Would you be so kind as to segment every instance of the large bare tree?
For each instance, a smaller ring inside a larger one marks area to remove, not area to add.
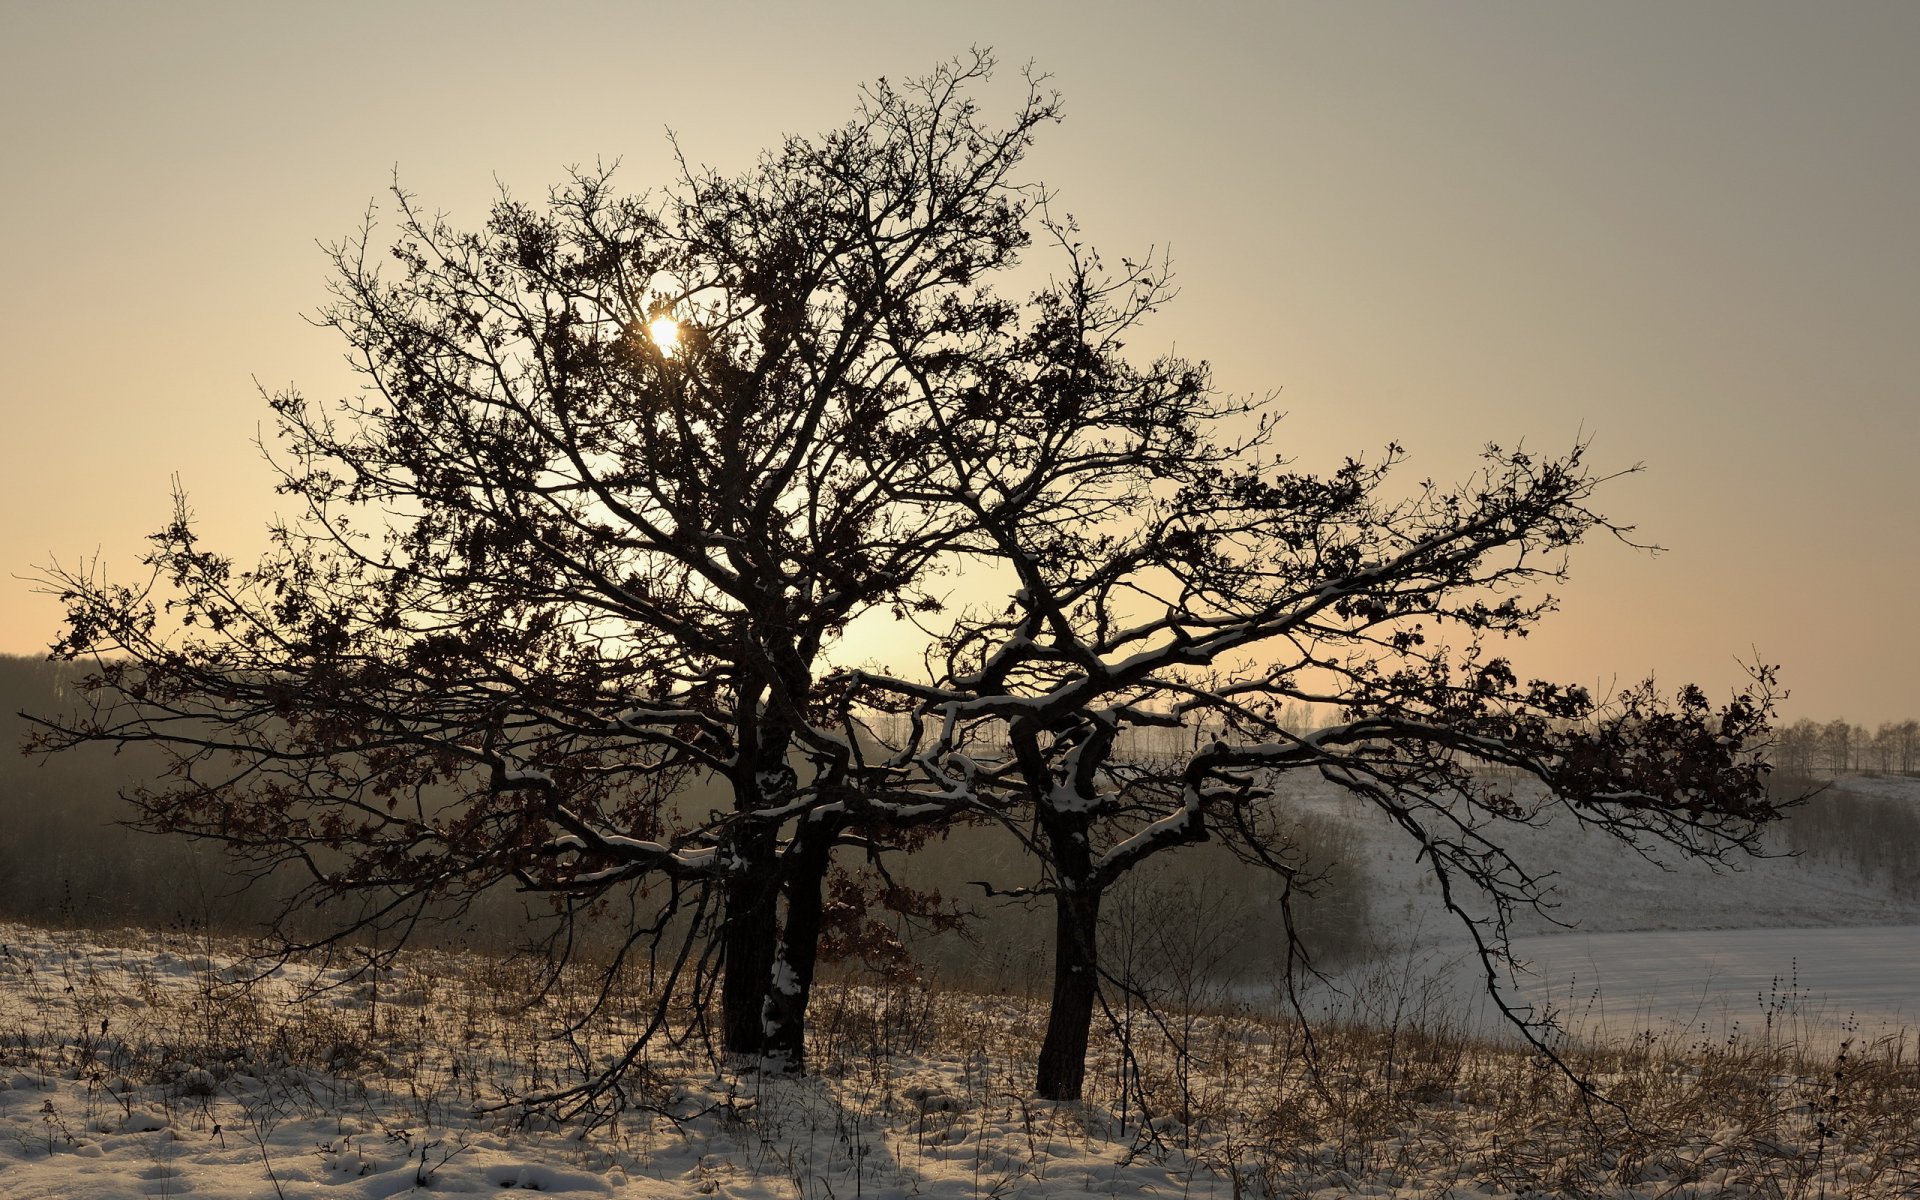
[[[1514,907],[1544,902],[1540,877],[1504,849],[1501,826],[1543,821],[1555,810],[1637,847],[1710,858],[1759,849],[1758,832],[1775,814],[1758,754],[1770,733],[1772,672],[1757,667],[1753,685],[1717,709],[1694,687],[1663,698],[1650,682],[1610,697],[1522,676],[1496,651],[1498,638],[1523,635],[1554,606],[1541,586],[1564,577],[1568,549],[1595,532],[1625,535],[1590,506],[1602,478],[1587,468],[1583,446],[1556,457],[1489,447],[1479,472],[1455,488],[1423,483],[1395,496],[1390,475],[1401,451],[1320,476],[1253,461],[1239,460],[1173,482],[1148,470],[1126,516],[1071,526],[1027,521],[1021,513],[984,523],[1018,585],[1006,610],[956,624],[937,683],[862,675],[860,686],[914,701],[922,723],[942,731],[924,755],[934,762],[952,744],[981,795],[998,797],[998,812],[1026,824],[1057,914],[1052,1008],[1037,1070],[1041,1096],[1078,1098],[1101,980],[1097,933],[1103,896],[1123,875],[1152,856],[1187,843],[1221,837],[1244,858],[1293,878],[1301,865],[1261,811],[1280,775],[1307,770],[1381,808],[1409,838],[1495,975]],[[1194,752],[1173,759],[1127,749],[1128,730],[1175,727]],[[1290,731],[1284,717],[1306,704],[1337,716],[1314,732]]]
[[[347,898],[331,935],[406,929],[503,883],[552,895],[567,914],[627,889],[662,888],[659,914],[624,931],[628,949],[678,931],[672,970],[717,979],[724,1047],[799,1067],[835,852],[880,855],[959,815],[1026,830],[1055,902],[1058,964],[1039,1090],[1078,1096],[1099,976],[1095,934],[1103,893],[1147,856],[1207,836],[1225,836],[1253,863],[1291,869],[1258,812],[1274,771],[1310,768],[1382,805],[1423,847],[1444,887],[1477,884],[1504,911],[1535,885],[1499,848],[1497,821],[1535,818],[1540,805],[1484,783],[1476,761],[1529,773],[1581,819],[1709,854],[1745,844],[1766,813],[1746,750],[1766,731],[1765,686],[1714,713],[1691,691],[1672,707],[1643,690],[1603,704],[1576,689],[1521,682],[1481,639],[1525,631],[1551,604],[1521,590],[1561,571],[1559,553],[1607,524],[1587,506],[1597,480],[1580,459],[1494,451],[1475,480],[1391,499],[1387,460],[1314,477],[1271,462],[1266,405],[1217,395],[1203,365],[1127,353],[1143,319],[1170,297],[1163,262],[1102,263],[1017,168],[1057,102],[1031,78],[1004,125],[981,120],[972,97],[991,65],[979,55],[905,84],[870,86],[850,124],[818,138],[791,138],[737,178],[691,168],[653,197],[621,195],[606,171],[581,172],[537,205],[502,196],[480,230],[458,230],[398,190],[391,234],[369,225],[336,248],[329,323],[348,343],[364,387],[334,405],[274,394],[282,488],[297,510],[249,568],[202,547],[183,500],[132,584],[53,569],[69,622],[56,653],[98,663],[86,711],[45,725],[41,745],[155,743],[172,754],[173,775],[134,796],[143,825],[221,841],[266,871],[290,866],[309,881],[296,902]],[[925,673],[848,670],[835,644],[863,614],[923,622],[936,649]],[[1150,764],[1125,749],[1126,731],[1146,725],[1202,731],[1188,756]],[[960,570],[1005,592],[958,615],[942,612],[938,580]],[[1340,707],[1343,721],[1310,737],[1287,734],[1278,713],[1303,702]],[[1023,253],[1050,266],[1013,296],[1004,281]],[[712,813],[689,801],[699,783],[727,797]]]
[[[1148,263],[1092,286],[1065,223],[1047,218],[1045,192],[1016,175],[1025,150],[1058,103],[1031,77],[1004,125],[982,120],[973,95],[992,68],[979,53],[910,82],[867,87],[852,122],[819,138],[790,138],[738,178],[692,168],[655,196],[621,195],[606,171],[580,172],[538,205],[502,196],[480,230],[458,230],[396,187],[393,230],[368,225],[333,250],[335,300],[322,317],[349,345],[362,390],[332,405],[290,391],[268,397],[281,435],[272,455],[297,514],[272,527],[272,551],[246,569],[201,545],[183,499],[133,584],[52,569],[69,625],[55,653],[99,663],[88,713],[47,726],[41,745],[155,742],[173,754],[173,777],[133,797],[146,827],[220,840],[267,870],[292,865],[310,879],[292,912],[316,898],[361,897],[334,934],[401,929],[503,883],[552,894],[571,912],[618,889],[665,884],[669,912],[717,913],[722,1043],[799,1065],[827,873],[840,843],[876,851],[905,829],[971,809],[973,795],[932,786],[914,763],[862,757],[860,732],[820,686],[834,643],[863,613],[932,618],[929,575],[960,557],[995,554],[992,524],[1071,525],[1114,511],[1142,471],[1193,472],[1206,464],[1196,430],[1234,409],[1177,359],[1129,367],[1120,336],[1164,296],[1164,278]],[[1066,266],[1011,300],[995,288],[1039,229]],[[981,477],[1037,462],[1050,486],[994,494]],[[700,781],[725,789],[725,811],[697,812],[684,796]],[[1110,381],[1095,403],[1078,381]],[[665,918],[630,935],[661,937]]]

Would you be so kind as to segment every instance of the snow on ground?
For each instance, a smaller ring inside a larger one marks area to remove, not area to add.
[[[1831,1052],[1843,1042],[1920,1041],[1920,924],[1893,926],[1798,929],[1668,930],[1516,936],[1511,945],[1519,971],[1503,974],[1503,993],[1518,1006],[1583,1039],[1607,1042],[1646,1033],[1717,1040],[1744,1035],[1791,1042],[1810,1051]],[[1375,962],[1332,974],[1341,996],[1382,994],[1398,1005],[1413,997],[1428,1012],[1445,1011],[1461,1029],[1497,1041],[1516,1042],[1518,1034],[1488,999],[1483,968],[1467,944],[1444,938],[1425,948],[1406,950],[1389,963]],[[1370,1020],[1389,1015],[1385,999],[1369,1011]],[[1329,989],[1309,988],[1309,1003],[1319,1001]],[[1378,985],[1383,972],[1392,986]]]
[[[353,986],[294,999],[302,983],[341,983],[330,971],[282,974],[254,995],[229,991],[223,949],[0,926],[0,1195],[10,1200],[113,1200],[151,1196],[336,1198],[533,1193],[574,1196],[813,1198],[1388,1196],[1687,1198],[1734,1194],[1912,1196],[1920,1186],[1920,1084],[1910,1064],[1862,1055],[1831,1071],[1764,1045],[1654,1040],[1576,1060],[1578,1069],[1638,1104],[1635,1126],[1602,1105],[1584,1112],[1570,1085],[1536,1057],[1436,1035],[1409,1018],[1372,1032],[1336,1016],[1320,1034],[1320,1075],[1309,1075],[1298,1033],[1247,1017],[1171,1014],[1167,1028],[1193,1051],[1185,1067],[1156,1052],[1143,1017],[1139,1081],[1120,1093],[1127,1063],[1098,1040],[1085,1105],[1032,1100],[1028,1067],[1038,1006],[1025,1001],[899,989],[839,989],[816,1007],[815,1076],[799,1079],[715,1070],[701,1055],[664,1052],[642,1064],[634,1109],[595,1131],[475,1105],[569,1077],[546,1017],[482,960],[442,956],[383,978],[381,995]],[[592,1063],[609,1047],[589,1036],[581,1044]]]
[[[1546,913],[1516,912],[1512,948],[1523,970],[1509,978],[1509,996],[1583,1035],[1608,1036],[1648,1029],[1724,1033],[1780,1022],[1807,1044],[1831,1045],[1843,1037],[1881,1037],[1920,1026],[1920,904],[1841,864],[1787,856],[1736,859],[1718,868],[1668,854],[1650,860],[1603,833],[1562,820],[1540,827],[1503,828],[1497,837],[1523,865],[1549,879],[1551,907]],[[1376,812],[1314,781],[1291,792],[1289,804],[1341,820],[1361,836],[1374,930],[1403,992],[1426,990],[1461,1013],[1464,1025],[1488,1036],[1503,1036],[1505,1023],[1484,996],[1484,975],[1463,930],[1436,903],[1437,888],[1404,834]],[[1920,803],[1920,778],[1855,776],[1832,786],[1855,794]],[[1345,991],[1383,964],[1374,962],[1336,976]]]
[[[1841,790],[1869,797],[1904,800],[1920,804],[1920,776],[1892,774],[1857,774],[1845,776],[1831,785]]]
[[[639,1097],[660,1111],[629,1110],[617,1124],[590,1132],[512,1110],[476,1113],[475,1108],[571,1077],[564,1052],[515,1023],[542,1025],[498,993],[477,997],[448,982],[475,965],[448,959],[387,978],[384,999],[363,985],[311,991],[343,980],[343,971],[279,971],[249,994],[227,986],[241,976],[213,946],[186,949],[0,924],[0,1195],[10,1200],[110,1200],[143,1196],[376,1198],[522,1190],[556,1195],[658,1197],[977,1197],[1216,1194],[1214,1174],[1180,1155],[1129,1156],[1130,1138],[1099,1110],[1035,1103],[1006,1063],[982,1054],[872,1057],[865,1072],[842,1068],[808,1079],[717,1073],[701,1054],[666,1054],[647,1062]],[[912,1010],[875,1019],[913,1021]]]
[[[1877,1039],[1920,1028],[1920,925],[1808,929],[1757,929],[1578,934],[1515,939],[1515,954],[1530,963],[1535,981],[1526,991],[1531,998],[1557,1006],[1577,1031],[1621,1035],[1649,1028],[1687,1029],[1717,1036],[1739,1029],[1764,1032],[1768,1026],[1803,1043],[1832,1044],[1837,1038]]]
[[[1420,868],[1387,826],[1331,795],[1303,790],[1292,802],[1354,821],[1366,850],[1374,917],[1392,948],[1368,982],[1316,1003],[1328,1030],[1320,1082],[1303,1074],[1301,1043],[1258,1018],[1178,1017],[1159,1029],[1193,1048],[1192,1070],[1143,1054],[1136,1084],[1112,1043],[1097,1039],[1085,1105],[1033,1101],[1030,1063],[1041,1007],[1024,999],[843,988],[815,1005],[813,1078],[794,1079],[721,1069],[700,1050],[659,1048],[641,1059],[634,1108],[594,1130],[489,1105],[570,1079],[625,1047],[642,1002],[623,996],[606,1023],[569,1043],[555,1036],[564,1005],[533,1005],[528,977],[489,960],[427,955],[370,983],[328,966],[282,968],[250,991],[235,988],[231,944],[143,930],[113,937],[0,925],[0,1198],[102,1200],[149,1196],[373,1198],[528,1191],[577,1196],[853,1197],[1535,1195],[1920,1194],[1920,1086],[1906,1041],[1920,991],[1920,909],[1837,867],[1780,858],[1717,874],[1680,862],[1667,872],[1580,829],[1517,830],[1511,844],[1523,861],[1553,870],[1566,933],[1541,920],[1522,925],[1514,949],[1538,972],[1516,994],[1558,1010],[1576,1031],[1625,1036],[1649,1027],[1630,1056],[1596,1049],[1588,1069],[1642,1106],[1642,1126],[1604,1125],[1535,1058],[1465,1042],[1446,1030],[1487,1031],[1454,931],[1433,915]],[[1905,781],[1875,784],[1875,794],[1920,795]]]

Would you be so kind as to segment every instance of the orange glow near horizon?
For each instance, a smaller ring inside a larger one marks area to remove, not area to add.
[[[402,236],[389,184],[417,198],[421,217],[480,234],[503,196],[539,215],[574,165],[621,163],[607,194],[672,223],[708,178],[724,187],[769,153],[846,128],[865,82],[917,77],[972,45],[998,47],[1001,72],[971,98],[997,128],[1024,95],[1023,63],[1056,77],[1066,108],[1007,181],[1058,198],[1113,267],[1168,243],[1180,295],[1145,322],[1123,353],[1141,367],[1164,353],[1208,362],[1222,397],[1274,399],[1286,416],[1263,453],[1321,475],[1392,440],[1409,451],[1401,482],[1466,480],[1487,440],[1553,451],[1590,436],[1596,472],[1646,465],[1596,493],[1597,510],[1669,551],[1656,557],[1598,538],[1575,553],[1559,611],[1513,653],[1524,674],[1603,687],[1611,678],[1698,682],[1716,698],[1747,681],[1740,659],[1780,662],[1791,716],[1875,726],[1920,712],[1920,643],[1912,623],[1920,447],[1920,243],[1911,219],[1920,191],[1911,115],[1920,109],[1920,5],[1744,5],[1735,38],[1722,5],[1469,6],[1237,4],[1202,22],[1167,4],[1059,5],[899,6],[881,36],[855,38],[877,7],[835,0],[807,6],[608,5],[565,55],[537,55],[452,0],[359,9],[351,22],[310,6],[133,5],[13,4],[0,19],[0,110],[13,113],[0,206],[0,414],[0,653],[43,655],[68,618],[41,565],[93,563],[110,580],[139,578],[148,535],[168,522],[175,481],[191,495],[203,546],[247,564],[267,552],[280,475],[255,446],[267,413],[258,387],[355,404],[365,383],[339,330],[306,319],[331,305],[328,244],[355,240],[372,206],[371,255]],[[663,244],[655,257],[619,251],[619,308],[578,311],[663,398],[715,353],[751,354],[752,314],[706,308],[705,278]],[[919,631],[883,612],[840,644],[837,659],[919,669]],[[1019,303],[1066,268],[1038,228],[1016,267],[977,279]],[[953,610],[1006,603],[1006,580],[970,567],[965,578],[930,577]],[[499,77],[517,80],[516,103],[486,109],[442,101]],[[635,72],[633,45],[724,47],[729,83],[716,88],[712,53],[654,54]],[[340,90],[340,66],[405,87]],[[101,296],[123,315],[102,335]]]

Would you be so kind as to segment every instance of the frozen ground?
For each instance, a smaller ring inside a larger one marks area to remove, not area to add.
[[[1920,803],[1920,777],[1887,774],[1871,775],[1862,774],[1844,777],[1836,786],[1846,791],[1868,796],[1907,800]]]
[[[1717,1035],[1771,1021],[1799,1040],[1829,1044],[1840,1036],[1869,1040],[1920,1027],[1920,925],[1817,929],[1759,929],[1578,934],[1516,939],[1515,954],[1531,963],[1538,980],[1528,994],[1560,1007],[1575,1027],[1619,1035],[1662,1025]]]
[[[569,1053],[551,1037],[558,1014],[518,1011],[525,992],[474,961],[441,955],[385,977],[383,998],[364,985],[312,992],[343,981],[340,971],[282,970],[251,992],[236,991],[220,944],[138,936],[98,938],[0,924],[0,1195],[10,1200],[110,1200],[144,1196],[373,1198],[524,1191],[558,1195],[809,1197],[1107,1196],[1182,1193],[1209,1170],[1177,1153],[1125,1159],[1130,1138],[1104,1132],[1100,1113],[1030,1103],[1023,1088],[981,1049],[962,1055],[867,1057],[872,1071],[809,1079],[717,1074],[700,1053],[669,1053],[647,1060],[636,1078],[636,1105],[618,1123],[587,1132],[489,1104],[576,1077]],[[908,1025],[927,1016],[912,991],[876,998],[862,1020]],[[592,1062],[611,1046],[582,1040]],[[983,1001],[973,1019],[996,1020]]]
[[[1175,1061],[1142,1018],[1135,1076],[1106,1037],[1096,1038],[1087,1104],[1035,1102],[1028,1072],[1040,1011],[1032,1002],[915,989],[831,989],[815,1003],[815,1076],[798,1080],[715,1070],[701,1054],[664,1050],[641,1064],[633,1109],[594,1131],[487,1108],[505,1096],[573,1078],[570,1057],[550,1037],[557,1013],[524,1008],[525,988],[480,960],[438,955],[384,976],[380,995],[354,986],[293,1001],[304,985],[341,982],[329,972],[292,971],[253,995],[231,991],[222,945],[142,935],[113,938],[0,926],[0,1195],[10,1200],[113,1200],[148,1196],[325,1198],[538,1193],[570,1196],[816,1198],[1394,1196],[1685,1198],[1731,1195],[1896,1197],[1920,1194],[1920,1085],[1909,1052],[1862,1044],[1848,1057],[1807,1058],[1777,1039],[1660,1037],[1613,1049],[1563,1051],[1575,1068],[1633,1106],[1635,1125],[1606,1105],[1583,1106],[1569,1083],[1537,1057],[1448,1035],[1446,1013],[1350,1009],[1325,1015],[1314,1075],[1296,1029],[1250,1017],[1164,1014],[1191,1057]],[[579,1044],[589,1063],[613,1047],[590,1033]]]
[[[1843,866],[1791,857],[1743,858],[1720,870],[1673,858],[1650,860],[1592,830],[1552,825],[1511,830],[1503,841],[1519,860],[1549,877],[1555,906],[1545,915],[1522,911],[1515,921],[1514,956],[1528,968],[1513,981],[1515,998],[1551,1011],[1574,1031],[1614,1035],[1652,1028],[1722,1036],[1736,1027],[1750,1031],[1771,1019],[1810,1044],[1831,1045],[1842,1037],[1877,1037],[1920,1026],[1920,905]],[[1391,946],[1387,957],[1412,987],[1433,979],[1476,1029],[1497,1035],[1500,1022],[1484,1001],[1478,969],[1461,930],[1434,905],[1435,888],[1396,830],[1383,819],[1322,790],[1305,790],[1293,802],[1349,820],[1363,833],[1373,912]],[[1863,795],[1920,802],[1920,779],[1853,776],[1837,786]]]
[[[1494,1196],[1920,1195],[1920,1090],[1909,1033],[1920,988],[1920,914],[1839,870],[1783,860],[1724,875],[1659,870],[1575,833],[1527,832],[1517,850],[1557,870],[1566,918],[1593,932],[1525,935],[1515,947],[1540,973],[1524,994],[1631,1048],[1582,1050],[1576,1065],[1637,1108],[1631,1128],[1602,1106],[1582,1115],[1577,1093],[1534,1057],[1462,1038],[1461,989],[1434,974],[1450,955],[1444,926],[1426,924],[1419,873],[1382,829],[1368,832],[1372,876],[1402,949],[1365,990],[1325,1001],[1320,1076],[1308,1075],[1296,1033],[1255,1017],[1178,1016],[1164,1029],[1192,1051],[1184,1066],[1150,1033],[1133,1076],[1108,1039],[1096,1042],[1088,1103],[1052,1106],[1031,1099],[1030,1060],[1041,1010],[1031,1001],[899,990],[833,989],[815,1007],[815,1078],[793,1080],[719,1070],[698,1047],[652,1053],[636,1076],[636,1107],[593,1132],[492,1105],[568,1079],[622,1046],[638,1002],[630,996],[571,1045],[554,1037],[567,997],[529,1009],[526,976],[484,960],[425,955],[371,987],[320,967],[283,970],[251,992],[234,989],[227,943],[140,931],[107,937],[0,925],[0,1196],[10,1200],[118,1200],[123,1197],[373,1197],[516,1192],[666,1197]]]
[[[1918,1050],[1914,1030],[1920,1030],[1920,924],[1802,929],[1664,930],[1524,936],[1513,939],[1514,956],[1524,966],[1508,983],[1508,995],[1584,1039],[1615,1040],[1651,1031],[1659,1035],[1718,1040],[1745,1035],[1788,1040],[1811,1051],[1831,1052],[1845,1040],[1857,1044],[1901,1038]],[[1397,998],[1416,996],[1428,1009],[1445,1008],[1467,1029],[1491,1039],[1513,1041],[1517,1035],[1487,1000],[1483,970],[1464,943],[1448,940],[1404,953],[1393,963],[1375,963],[1334,976],[1344,992],[1366,991],[1373,974],[1387,973]]]

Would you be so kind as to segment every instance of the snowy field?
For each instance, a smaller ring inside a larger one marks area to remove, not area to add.
[[[1545,1059],[1481,1037],[1442,925],[1427,926],[1418,870],[1371,826],[1365,840],[1378,912],[1406,914],[1370,978],[1320,1002],[1317,1071],[1296,1028],[1255,1014],[1168,1014],[1164,1027],[1139,1019],[1132,1067],[1109,1036],[1097,1037],[1085,1104],[1047,1104],[1031,1099],[1031,1057],[1043,1013],[1036,1001],[917,988],[827,987],[815,1002],[812,1078],[795,1080],[726,1069],[695,1044],[650,1051],[633,1077],[633,1103],[614,1122],[590,1128],[524,1112],[511,1099],[568,1082],[624,1047],[646,997],[618,992],[608,1014],[569,1040],[556,1034],[583,998],[575,982],[536,1006],[527,972],[492,960],[421,952],[371,984],[325,964],[283,968],[251,990],[237,987],[231,942],[149,930],[97,935],[0,925],[0,1196],[10,1200],[167,1196],[363,1198],[516,1192],[646,1197],[1593,1196],[1920,1196],[1920,1078],[1911,1030],[1920,989],[1920,914],[1842,870],[1783,860],[1724,875],[1662,870],[1559,831],[1527,832],[1524,852],[1548,857],[1562,884],[1560,916],[1595,932],[1526,934],[1515,948],[1538,972],[1520,995],[1556,1009],[1580,1038],[1561,1043],[1564,1058],[1627,1109],[1589,1103]]]
[[[1844,1039],[1871,1040],[1920,1028],[1920,904],[1842,866],[1785,856],[1741,860],[1716,872],[1696,863],[1643,857],[1592,831],[1551,827],[1514,830],[1504,841],[1518,858],[1549,877],[1554,906],[1548,914],[1518,913],[1512,951],[1525,969],[1511,980],[1511,994],[1583,1035],[1617,1038],[1647,1030],[1719,1037],[1774,1027],[1809,1046],[1831,1048]],[[1294,802],[1320,812],[1339,812],[1361,830],[1375,910],[1386,933],[1385,965],[1400,976],[1403,991],[1429,990],[1462,1013],[1468,1026],[1494,1037],[1502,1032],[1462,932],[1436,909],[1432,884],[1387,823],[1324,792],[1306,791]],[[1840,785],[1849,793],[1920,804],[1920,780],[1861,776]]]
[[[1905,1036],[1912,1045],[1920,1025],[1920,924],[1892,926],[1797,929],[1664,930],[1524,936],[1513,939],[1513,952],[1524,968],[1508,985],[1509,996],[1579,1037],[1607,1041],[1646,1033],[1717,1039],[1745,1035],[1789,1040],[1812,1051],[1831,1052],[1846,1040],[1857,1044]],[[1515,1036],[1484,993],[1484,972],[1466,944],[1445,941],[1387,964],[1376,963],[1334,975],[1340,990],[1351,993],[1379,972],[1390,976],[1395,997],[1420,996],[1428,1009],[1446,1008],[1470,1031],[1496,1041]]]
[[[1720,1036],[1771,1022],[1787,1035],[1805,1043],[1830,1046],[1843,1038],[1873,1040],[1920,1028],[1920,925],[1849,928],[1577,933],[1515,939],[1515,955],[1530,962],[1537,978],[1526,991],[1530,998],[1558,1006],[1574,1030],[1606,1036],[1669,1028]]]

